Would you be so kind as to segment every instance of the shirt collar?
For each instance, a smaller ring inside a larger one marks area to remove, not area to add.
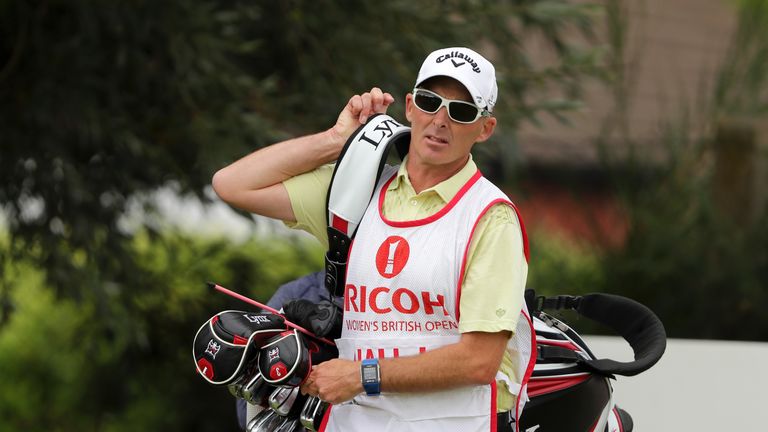
[[[448,202],[455,197],[459,191],[471,178],[477,171],[477,167],[473,160],[471,153],[467,162],[463,168],[451,177],[430,188],[424,190],[422,193],[426,193],[432,191],[438,194],[444,202]],[[396,178],[388,185],[388,190],[395,190],[402,186],[408,187],[411,194],[415,195],[415,192],[408,176],[406,168],[407,154],[399,168]]]

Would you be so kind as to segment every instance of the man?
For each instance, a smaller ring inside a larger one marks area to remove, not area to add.
[[[411,126],[410,150],[399,168],[387,167],[361,223],[349,256],[342,336],[337,342],[341,357],[315,366],[301,389],[332,404],[326,430],[406,431],[513,430],[517,398],[524,375],[530,372],[530,333],[510,343],[510,336],[520,332],[524,287],[527,274],[527,250],[523,229],[513,205],[498,189],[481,176],[469,153],[475,144],[484,142],[493,134],[498,120],[491,114],[498,95],[494,68],[488,60],[469,48],[446,48],[431,53],[421,66],[413,93],[405,96],[405,115]],[[222,199],[241,209],[285,221],[290,226],[308,231],[327,244],[325,196],[334,169],[327,164],[335,161],[348,137],[374,113],[385,113],[395,98],[377,87],[349,99],[333,127],[321,133],[288,140],[257,151],[216,172],[212,186]]]

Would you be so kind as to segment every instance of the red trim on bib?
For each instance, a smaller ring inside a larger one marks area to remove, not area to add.
[[[457,321],[460,319],[459,307],[461,294],[461,289],[463,285],[466,268],[468,254],[476,228],[483,216],[495,205],[501,203],[509,206],[515,211],[520,227],[522,238],[524,255],[527,263],[529,260],[529,247],[527,234],[520,214],[517,208],[511,201],[504,199],[496,199],[490,203],[481,211],[472,228],[463,255],[457,290],[456,305],[456,309],[455,313]]]
[[[490,430],[492,432],[497,432],[497,384],[494,378],[490,385],[491,387],[491,400],[490,423],[491,425]]]
[[[520,393],[516,399],[515,408],[515,425],[516,431],[519,431],[519,422],[523,407],[519,401],[524,393],[528,393],[528,388],[532,374],[533,373],[537,357],[537,343],[533,323],[525,307],[524,306],[522,313],[526,320],[531,331],[531,352],[529,362],[525,373],[521,381],[522,385]]]
[[[436,213],[428,217],[410,221],[393,221],[384,217],[382,209],[386,192],[392,181],[396,178],[397,173],[385,183],[379,195],[379,199],[378,206],[379,214],[383,222],[388,225],[394,227],[411,227],[429,224],[439,219],[451,210],[461,199],[472,186],[482,177],[482,173],[478,170],[462,187],[452,199],[440,210]]]
[[[521,231],[524,250],[524,254],[527,262],[529,262],[529,244],[528,237],[524,222],[522,217],[520,213],[515,204],[510,202],[510,203],[516,214],[519,222]]]

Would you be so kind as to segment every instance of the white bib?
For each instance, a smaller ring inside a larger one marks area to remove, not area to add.
[[[447,205],[433,216],[416,221],[398,222],[386,220],[381,212],[385,190],[398,171],[388,165],[361,222],[351,249],[344,298],[344,318],[342,336],[336,341],[341,358],[355,360],[413,355],[459,341],[458,323],[461,283],[472,233],[479,219],[494,204],[500,202],[511,204],[505,195],[477,172]],[[383,393],[378,396],[359,395],[350,402],[332,407],[326,431],[482,431],[487,432],[495,422],[495,382],[487,385],[473,386],[426,393]]]

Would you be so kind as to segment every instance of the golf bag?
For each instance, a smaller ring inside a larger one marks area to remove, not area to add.
[[[533,373],[528,382],[528,400],[521,417],[519,429],[523,431],[534,430],[568,432],[631,432],[633,428],[632,418],[627,412],[617,406],[614,400],[611,380],[615,375],[632,376],[641,373],[655,364],[662,356],[666,346],[666,335],[662,323],[654,313],[642,304],[621,296],[597,293],[578,297],[564,295],[550,298],[536,297],[534,291],[526,290],[526,297],[533,319],[536,334],[537,358]],[[628,362],[620,362],[609,359],[599,359],[589,348],[580,335],[562,321],[549,314],[544,310],[567,310],[575,310],[580,315],[604,325],[622,336],[631,345],[635,360]]]

